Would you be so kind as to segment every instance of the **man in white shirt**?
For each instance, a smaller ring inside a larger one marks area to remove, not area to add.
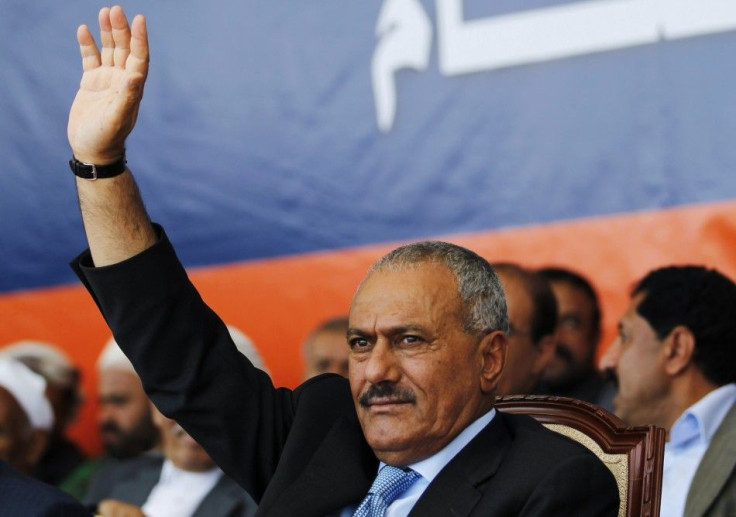
[[[104,517],[110,516],[185,517],[249,517],[255,513],[257,505],[245,491],[223,473],[203,448],[175,421],[164,416],[154,405],[149,402],[151,418],[160,436],[164,457],[149,457],[147,461],[139,461],[135,469],[122,476],[109,489],[97,506],[98,514]],[[238,350],[260,369],[267,371],[266,366],[251,339],[236,327],[228,325],[228,331]],[[116,344],[114,349],[122,354]]]
[[[736,367],[736,284],[717,271],[697,266],[664,267],[650,272],[633,289],[630,305],[620,321],[618,337],[601,359],[601,368],[615,374],[620,388],[614,404],[616,414],[630,425],[654,424],[667,429],[661,515],[671,517],[684,515],[688,517],[736,515]]]
[[[156,517],[248,517],[253,515],[258,507],[247,493],[221,471],[200,445],[173,420],[166,418],[151,404],[154,424],[160,430],[165,457],[152,460],[113,486],[109,498],[100,502],[97,509],[100,516],[115,516],[120,515]]]

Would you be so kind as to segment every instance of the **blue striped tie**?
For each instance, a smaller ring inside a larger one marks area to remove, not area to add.
[[[368,493],[355,512],[353,517],[384,517],[386,511],[389,505],[409,488],[416,480],[419,476],[416,472],[410,469],[404,470],[400,468],[385,465],[379,472]]]

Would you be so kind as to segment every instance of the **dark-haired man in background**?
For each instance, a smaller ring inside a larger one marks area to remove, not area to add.
[[[601,368],[615,374],[620,388],[614,402],[616,414],[630,425],[654,424],[667,429],[661,515],[669,517],[684,516],[736,516],[736,360],[736,285],[717,271],[695,266],[661,268],[649,273],[634,287],[630,304],[620,321],[618,337],[601,359]]]
[[[595,358],[601,335],[601,312],[597,294],[591,283],[579,273],[560,267],[546,267],[537,272],[548,281],[557,301],[558,317],[555,352],[543,372],[542,379],[538,392],[546,394],[575,398],[596,404],[612,411],[612,399],[615,394],[615,386],[596,371]]]
[[[555,297],[546,280],[536,273],[513,263],[498,263],[492,265],[503,286],[507,301],[509,318],[508,347],[506,361],[498,388],[497,395],[528,394],[533,392],[539,381],[555,350],[555,332],[557,317],[557,307]]]
[[[348,377],[349,349],[346,340],[346,336],[349,325],[347,316],[336,316],[323,322],[310,332],[303,345],[305,366],[304,379],[308,379],[323,373],[336,373],[344,377]]]

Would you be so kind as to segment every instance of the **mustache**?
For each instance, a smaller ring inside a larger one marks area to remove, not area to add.
[[[100,426],[100,431],[107,433],[122,434],[122,430],[120,428],[116,423],[108,421],[109,422],[103,422]]]
[[[618,377],[616,373],[613,369],[608,369],[602,372],[603,379],[610,382],[616,387],[617,390],[619,387],[619,382]]]
[[[398,403],[412,403],[416,401],[416,395],[409,389],[399,387],[392,383],[384,381],[380,383],[371,385],[359,398],[359,404],[363,407],[369,406],[377,399],[389,399]]]

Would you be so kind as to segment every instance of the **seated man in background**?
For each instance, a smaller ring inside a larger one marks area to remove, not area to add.
[[[46,395],[50,402],[54,413],[54,425],[50,433],[48,446],[36,467],[33,474],[37,479],[53,485],[58,485],[85,461],[85,456],[76,444],[66,437],[67,428],[76,420],[82,397],[80,389],[80,372],[57,346],[47,343],[32,341],[20,341],[0,349],[0,357],[13,358],[23,363],[33,371],[43,376],[47,383]]]
[[[161,452],[142,454],[135,460],[119,463],[117,467],[108,469],[96,481],[83,500],[90,507],[97,506],[98,513],[105,516],[129,512],[133,515],[143,511],[147,517],[167,515],[205,517],[244,517],[255,513],[256,504],[246,492],[222,473],[200,445],[195,441],[175,422],[165,417],[145,397],[149,412],[145,413],[147,418],[151,417],[158,434],[156,442],[162,445]],[[109,372],[118,369],[126,375],[122,385],[135,386],[134,393],[127,399],[138,399],[137,389],[142,388],[130,362],[112,339],[104,350],[99,363],[101,371]],[[227,329],[237,349],[259,368],[265,371],[266,367],[252,340],[236,327],[228,324]],[[111,381],[101,393],[101,397],[122,392],[111,387],[122,384],[118,381]],[[129,375],[133,375],[135,382],[129,383]]]
[[[539,274],[548,280],[556,298],[558,309],[557,341],[555,351],[542,376],[542,381],[537,390],[540,393],[574,398],[596,404],[610,411],[613,407],[612,400],[615,393],[615,387],[611,381],[604,378],[596,368],[595,362],[596,354],[601,337],[601,312],[597,294],[591,283],[580,274],[568,269],[559,267],[549,267],[538,270]]]
[[[22,473],[31,474],[39,461],[48,442],[48,436],[53,424],[53,411],[45,394],[46,380],[18,361],[0,358],[0,458]]]
[[[348,318],[343,315],[326,320],[310,332],[303,345],[305,367],[304,380],[323,373],[335,373],[347,378],[348,372],[348,361],[349,349],[346,338],[348,327]]]
[[[618,382],[618,393],[614,400],[615,413],[629,425],[655,424],[667,430],[661,512],[662,516],[728,516],[736,514],[736,284],[715,270],[697,266],[663,267],[649,273],[633,287],[631,303],[619,322],[619,336],[601,359],[600,367],[613,373]]]
[[[224,474],[199,444],[195,441],[174,421],[163,416],[152,404],[153,421],[160,432],[164,457],[148,461],[113,485],[109,494],[98,504],[97,513],[103,517],[124,515],[129,516],[139,515],[147,517],[172,516],[181,517],[248,517],[255,514],[257,507],[252,498],[238,485]]]
[[[62,483],[61,488],[83,501],[85,504],[94,505],[107,493],[116,480],[136,468],[138,459],[144,456],[160,457],[159,436],[152,419],[149,400],[144,391],[141,382],[132,365],[112,337],[102,350],[97,362],[98,384],[98,409],[97,418],[105,454],[100,458],[87,462]]]
[[[525,394],[533,393],[555,349],[555,329],[557,318],[557,308],[555,298],[545,279],[533,272],[515,264],[507,263],[492,264],[494,269],[498,275],[505,292],[508,308],[509,323],[508,346],[506,361],[498,386],[498,395]]]

